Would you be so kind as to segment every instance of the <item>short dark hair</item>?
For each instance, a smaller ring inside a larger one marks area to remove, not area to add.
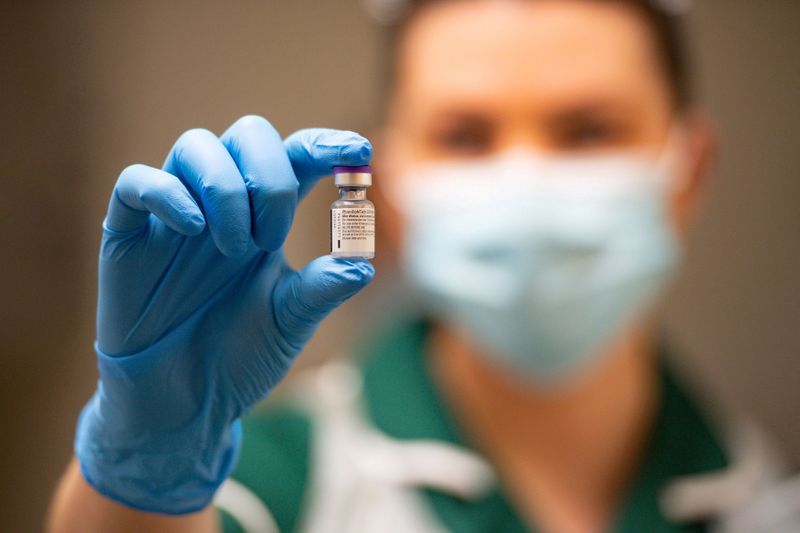
[[[679,110],[685,109],[692,101],[692,89],[690,83],[681,17],[665,7],[668,3],[663,0],[586,0],[590,1],[621,4],[629,7],[637,12],[642,20],[650,30],[665,77],[669,86],[675,108]],[[447,2],[454,2],[460,0],[406,0],[406,7],[402,15],[394,24],[390,33],[391,60],[388,66],[390,71],[387,78],[391,85],[397,73],[398,53],[398,45],[407,28],[420,12],[432,5]]]

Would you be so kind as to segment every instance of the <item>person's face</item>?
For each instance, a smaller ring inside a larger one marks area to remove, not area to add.
[[[676,117],[669,85],[647,25],[629,8],[616,4],[583,0],[544,0],[536,1],[474,1],[444,2],[424,10],[410,25],[398,51],[398,69],[387,122],[379,141],[378,180],[402,179],[403,173],[417,165],[442,160],[467,160],[495,155],[513,148],[528,148],[547,155],[571,156],[616,151],[647,150],[657,153],[663,148]],[[685,179],[693,184],[703,172],[710,144],[706,128],[698,128],[695,119],[690,136]],[[676,224],[682,228],[698,188],[692,185],[670,205]],[[403,221],[386,205],[390,212],[384,219],[395,245],[403,230]]]

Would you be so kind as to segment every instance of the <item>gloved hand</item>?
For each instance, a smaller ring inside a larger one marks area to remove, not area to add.
[[[274,128],[263,118],[251,116],[240,119],[220,138],[205,130],[189,130],[178,139],[161,170],[138,164],[124,169],[114,190],[105,222],[99,262],[99,293],[96,347],[100,377],[97,390],[79,418],[75,446],[83,477],[102,494],[137,509],[175,515],[203,509],[235,465],[241,437],[239,417],[274,388],[327,314],[369,283],[375,272],[369,262],[320,257],[296,272],[288,266],[281,247],[291,225],[297,201],[303,198],[320,177],[330,174],[333,165],[368,165],[372,148],[367,140],[352,132],[320,129],[302,130],[282,141]]]

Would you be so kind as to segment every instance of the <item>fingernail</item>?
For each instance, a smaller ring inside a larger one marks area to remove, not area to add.
[[[359,157],[363,160],[367,161],[371,158],[372,152],[372,147],[369,141],[365,139],[361,146],[359,150]]]

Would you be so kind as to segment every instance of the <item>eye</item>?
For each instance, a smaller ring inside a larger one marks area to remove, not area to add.
[[[468,157],[481,155],[490,151],[495,141],[493,128],[488,122],[478,119],[465,119],[434,127],[428,137],[432,149],[445,157]]]
[[[583,116],[561,118],[552,125],[550,133],[553,146],[563,150],[589,150],[615,147],[625,143],[627,136],[627,129],[619,121],[611,118]]]

